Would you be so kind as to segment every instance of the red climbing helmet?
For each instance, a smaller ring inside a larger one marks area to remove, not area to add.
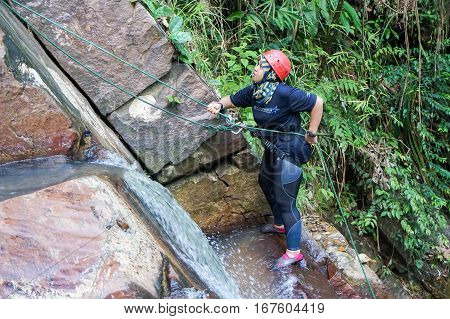
[[[287,77],[291,70],[291,63],[289,59],[282,51],[278,50],[270,50],[263,53],[263,55],[282,82]]]

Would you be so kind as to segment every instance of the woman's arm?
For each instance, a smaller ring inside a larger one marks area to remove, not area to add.
[[[323,111],[323,99],[317,95],[317,99],[315,104],[313,108],[310,113],[310,122],[309,131],[315,134],[317,133],[322,117]],[[317,143],[317,136],[315,137],[305,136],[305,139],[308,143],[313,144]]]
[[[218,102],[215,101],[208,104],[207,109],[210,112],[214,114],[215,114],[219,113],[221,109],[225,109],[232,107],[234,107],[233,103],[231,101],[230,96],[226,96],[217,101]],[[221,105],[223,105],[223,108],[222,107]]]

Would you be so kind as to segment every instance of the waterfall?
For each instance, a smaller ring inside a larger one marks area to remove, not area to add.
[[[209,287],[219,298],[235,298],[239,297],[239,291],[233,280],[228,276],[220,259],[210,245],[206,237],[201,230],[188,214],[176,201],[168,190],[158,183],[151,180],[141,173],[126,170],[123,177],[124,187],[131,195],[137,199],[137,203],[142,207],[141,214],[149,225],[158,228],[153,230],[155,237],[161,239],[177,261],[182,264],[184,269],[189,269],[190,274],[205,287]]]

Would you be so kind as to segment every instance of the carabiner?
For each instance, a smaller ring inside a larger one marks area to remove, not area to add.
[[[236,131],[231,130],[232,133],[236,135],[238,135],[243,129],[243,127],[238,127],[240,128]]]

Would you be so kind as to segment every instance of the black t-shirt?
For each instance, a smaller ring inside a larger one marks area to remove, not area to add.
[[[317,95],[295,88],[284,83],[280,83],[273,94],[272,99],[269,104],[263,107],[258,107],[253,98],[253,85],[250,85],[230,96],[231,102],[238,107],[244,107],[251,106],[253,111],[253,116],[257,125],[262,128],[287,132],[300,132],[301,124],[300,112],[309,112],[313,109],[317,99]],[[290,134],[273,134],[264,132],[264,137],[272,142],[280,149],[298,158],[301,162],[306,163],[311,155],[311,147],[301,136]]]
[[[298,124],[296,128],[300,128],[301,124],[300,119],[299,112],[310,112],[315,105],[317,97],[316,95],[290,86],[284,83],[280,83],[273,94],[272,99],[269,104],[263,107],[258,107],[253,100],[253,85],[248,86],[233,94],[230,97],[233,104],[238,107],[252,107],[254,118],[259,127],[266,128],[278,128],[282,130],[285,123]]]
[[[284,83],[280,83],[276,89],[269,104],[263,107],[257,106],[253,98],[253,85],[247,86],[229,97],[233,104],[238,107],[252,107],[253,115],[258,127],[275,130],[299,132],[301,127],[301,120],[299,112],[310,112],[313,108],[317,99],[317,95],[290,86]],[[286,135],[274,136],[274,134],[266,133],[264,137],[271,141],[284,151],[293,154],[297,154],[304,145],[304,139],[294,138],[296,135]]]

